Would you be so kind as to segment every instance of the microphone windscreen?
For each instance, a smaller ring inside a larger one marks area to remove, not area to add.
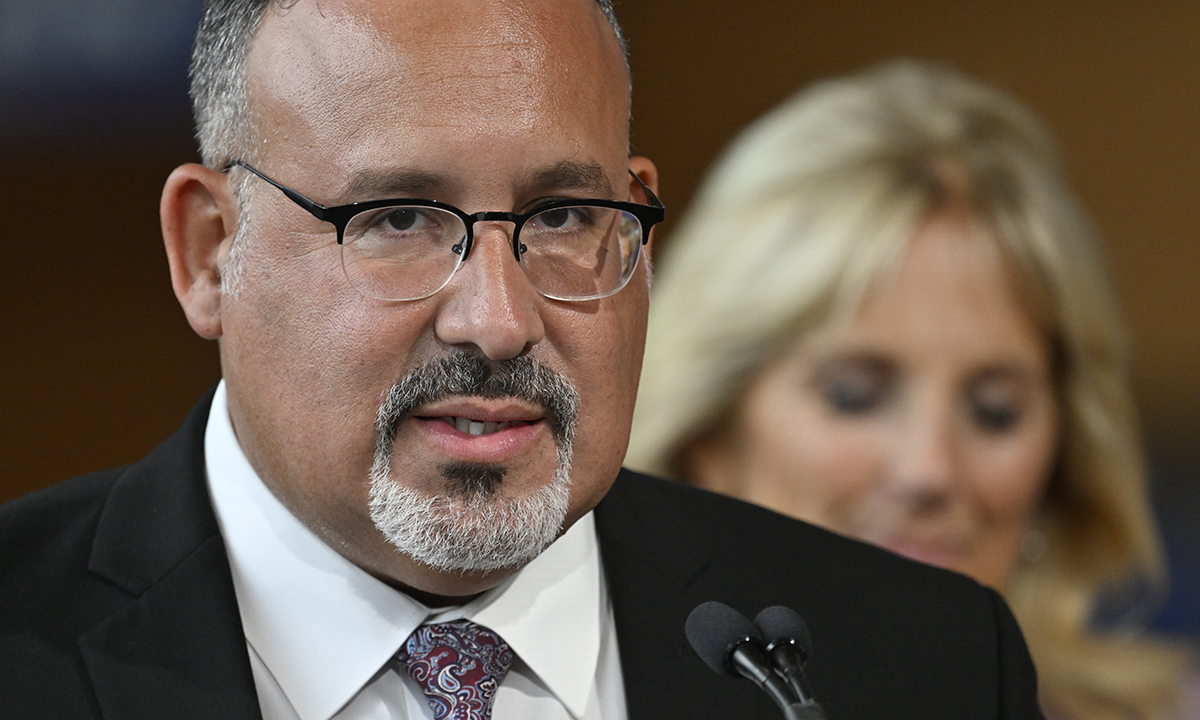
[[[705,663],[719,674],[735,678],[740,676],[727,666],[725,660],[727,654],[734,645],[748,638],[761,639],[757,628],[743,615],[727,605],[716,601],[709,601],[699,605],[689,614],[685,626],[685,634],[690,644]]]
[[[754,623],[757,627],[768,644],[784,639],[790,639],[794,641],[806,658],[811,657],[812,649],[812,642],[810,632],[802,618],[793,609],[783,606],[772,606],[764,609],[756,616]]]

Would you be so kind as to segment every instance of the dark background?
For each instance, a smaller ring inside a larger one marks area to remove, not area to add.
[[[948,0],[789,1],[616,0],[631,46],[634,81],[633,148],[657,161],[669,218],[658,239],[668,243],[672,217],[679,217],[704,169],[738,129],[805,84],[897,56],[940,60],[1006,90],[1035,109],[1059,136],[1071,178],[1102,230],[1136,349],[1135,384],[1151,455],[1156,498],[1175,569],[1177,592],[1158,622],[1164,628],[1194,629],[1200,588],[1200,380],[1200,202],[1200,91],[1200,4],[1190,0],[971,3]],[[0,502],[80,472],[135,461],[170,432],[198,396],[219,376],[216,346],[193,336],[172,296],[158,227],[157,204],[163,181],[175,165],[196,159],[186,95],[186,59],[199,8],[196,0],[0,0],[0,236],[7,255],[0,285],[0,372],[7,389],[0,398],[0,430],[8,467],[0,483]]]

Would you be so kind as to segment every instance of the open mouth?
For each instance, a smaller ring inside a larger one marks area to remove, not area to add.
[[[454,428],[459,432],[473,436],[489,435],[510,428],[532,424],[531,421],[507,421],[501,422],[477,420],[459,416],[444,416],[439,419]]]

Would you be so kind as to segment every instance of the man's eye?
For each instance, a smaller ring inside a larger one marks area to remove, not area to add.
[[[393,232],[409,232],[429,228],[433,223],[433,219],[426,213],[417,208],[394,208],[380,214],[376,220],[376,224],[382,229]]]
[[[548,210],[537,214],[530,221],[535,227],[553,230],[579,230],[592,224],[591,212],[585,207],[566,207]]]

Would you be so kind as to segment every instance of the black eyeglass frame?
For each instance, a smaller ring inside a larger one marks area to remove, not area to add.
[[[278,189],[287,197],[317,219],[335,225],[338,245],[344,245],[344,233],[351,220],[361,213],[384,207],[403,206],[436,208],[453,214],[461,219],[467,231],[462,243],[460,264],[468,259],[473,244],[474,224],[483,221],[513,222],[514,226],[511,238],[512,250],[519,263],[526,248],[519,242],[520,230],[529,219],[539,214],[559,208],[591,206],[615,209],[635,216],[642,228],[642,246],[648,243],[651,228],[664,220],[665,207],[652,190],[630,169],[629,174],[644,191],[650,204],[598,199],[568,199],[549,201],[523,213],[496,211],[483,211],[470,214],[450,204],[434,200],[405,198],[366,201],[328,207],[312,200],[295,190],[281,184],[240,159],[232,159],[221,170],[226,173],[235,166],[242,167]]]

